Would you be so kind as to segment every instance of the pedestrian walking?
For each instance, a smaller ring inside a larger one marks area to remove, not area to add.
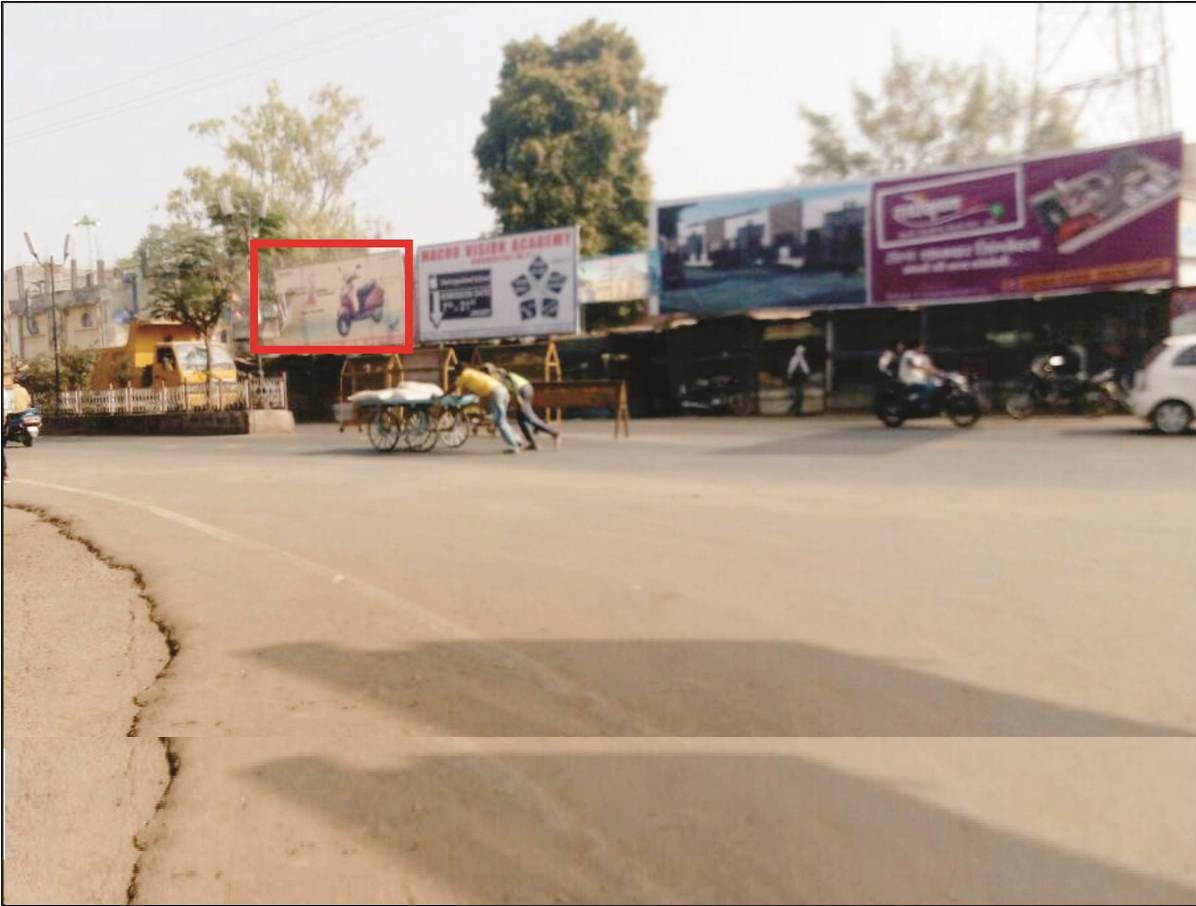
[[[803,412],[805,385],[811,373],[805,354],[805,344],[799,344],[790,359],[787,368],[787,376],[794,393],[794,398],[791,413],[796,416],[801,416]]]
[[[546,433],[558,442],[561,434],[542,420],[534,410],[534,387],[530,381],[518,374],[488,363],[483,367],[487,374],[499,380],[510,392],[516,404],[516,418],[518,426],[526,439],[528,447],[534,451],[539,449],[534,437],[534,432]]]

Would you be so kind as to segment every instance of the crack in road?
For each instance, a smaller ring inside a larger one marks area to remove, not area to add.
[[[138,834],[134,835],[132,843],[138,854],[131,871],[129,882],[126,889],[126,906],[130,906],[137,901],[143,859],[149,843],[142,837],[152,825],[158,813],[163,810],[181,766],[181,762],[172,737],[157,737],[162,745],[167,766],[168,778],[153,811]]]
[[[98,560],[114,570],[129,572],[138,591],[138,595],[145,604],[149,618],[161,634],[168,653],[167,659],[150,684],[132,699],[136,709],[126,735],[130,737],[138,737],[142,714],[148,703],[148,693],[165,676],[182,647],[173,629],[162,617],[156,601],[148,591],[144,577],[137,567],[118,561],[98,547],[94,542],[76,533],[68,520],[53,515],[43,508],[23,503],[4,503],[6,508],[24,511],[53,526],[64,538],[81,544]]]
[[[112,569],[129,573],[141,599],[146,605],[148,617],[160,633],[167,651],[166,661],[147,686],[132,698],[136,709],[126,733],[126,737],[138,737],[140,733],[140,722],[148,701],[148,694],[165,676],[182,647],[171,625],[162,618],[157,602],[149,592],[143,574],[136,566],[118,561],[89,539],[76,533],[68,520],[53,515],[43,508],[25,503],[5,503],[4,507],[29,513],[55,528],[64,538],[82,545],[100,562]],[[163,747],[167,768],[167,781],[151,813],[138,834],[133,836],[132,845],[138,854],[131,871],[126,891],[126,904],[132,904],[136,901],[143,857],[148,844],[143,837],[153,823],[156,816],[165,806],[181,764],[172,737],[157,737]]]

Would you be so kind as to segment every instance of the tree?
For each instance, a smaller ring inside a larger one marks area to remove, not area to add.
[[[176,225],[166,228],[153,226],[139,247],[145,254],[148,270],[146,274],[152,300],[150,309],[152,316],[172,320],[192,329],[202,337],[205,350],[205,381],[209,407],[211,403],[211,333],[219,323],[233,295],[236,280],[229,267],[229,258],[219,236],[184,225]]]
[[[98,356],[98,350],[91,348],[63,347],[59,354],[59,368],[63,385],[68,390],[86,389],[89,385],[93,368]],[[53,394],[55,386],[55,364],[53,354],[45,353],[29,359],[16,369],[22,380],[22,385],[36,398]]]
[[[186,185],[171,192],[165,206],[175,221],[198,228],[206,224],[222,191],[268,199],[270,209],[280,214],[283,235],[312,238],[357,236],[362,230],[353,204],[345,197],[352,178],[366,166],[383,142],[365,119],[363,100],[349,95],[342,86],[327,84],[312,94],[307,110],[288,105],[277,82],[268,83],[265,101],[256,106],[245,106],[230,119],[211,119],[191,124],[191,132],[218,142],[227,164],[221,173],[200,165],[185,170]]]
[[[859,143],[851,142],[833,117],[803,106],[798,110],[810,132],[806,162],[798,169],[802,176],[815,179],[844,179],[890,173],[910,173],[942,166],[953,166],[1019,156],[1026,153],[1074,147],[1078,138],[1071,109],[1060,95],[1037,95],[1002,68],[981,63],[965,64],[907,57],[896,43],[878,93],[872,94],[857,86],[853,88],[853,117]]]
[[[618,26],[589,21],[563,34],[552,46],[537,37],[505,46],[497,96],[493,97],[474,149],[487,203],[496,211],[503,232],[581,224],[582,254],[593,255],[640,248],[645,244],[650,182],[644,159],[651,124],[658,116],[665,89],[644,75],[644,63],[635,40]]]

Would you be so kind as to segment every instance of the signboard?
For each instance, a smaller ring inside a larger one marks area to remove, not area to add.
[[[250,346],[254,353],[321,353],[406,352],[412,350],[412,300],[413,276],[412,243],[408,240],[278,240],[255,240],[251,243]],[[259,259],[260,249],[295,248],[314,259],[274,270],[265,286],[259,286]]]
[[[579,264],[579,299],[581,303],[624,302],[653,299],[659,291],[659,266],[652,260],[659,256],[652,251],[584,259]]]
[[[1070,290],[1174,282],[1176,275],[1177,225],[1182,147],[1179,136],[1048,157],[1013,164],[875,182],[872,190],[869,249],[870,302],[881,305],[908,302],[953,302],[1029,296]]]
[[[655,203],[650,220],[653,246],[659,251],[661,262],[660,311],[714,315],[765,307],[861,305],[866,301],[864,237],[869,188],[865,182],[813,187],[800,187]]]
[[[420,343],[432,343],[456,340],[575,333],[577,329],[578,257],[578,228],[570,227],[419,247],[417,326]]]

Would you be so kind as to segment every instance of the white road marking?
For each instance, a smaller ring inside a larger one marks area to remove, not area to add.
[[[615,724],[630,718],[641,736],[665,736],[637,715],[629,715],[612,702],[570,680],[525,653],[486,638],[475,632],[397,597],[387,590],[344,574],[286,550],[220,528],[181,513],[142,501],[100,491],[26,479],[20,479],[22,484],[90,497],[144,511],[173,523],[243,549],[254,549],[280,558],[298,567],[334,581],[346,581],[371,597],[398,607],[409,615],[450,636],[484,647],[496,648],[504,652],[508,663],[519,662],[551,688],[564,696],[577,695],[587,699],[599,710],[613,716],[618,714]],[[609,863],[621,849],[605,835],[590,827],[581,815],[576,814],[554,794],[524,771],[500,758],[492,762],[502,771],[520,783],[538,803],[547,818],[562,831],[574,830],[588,838]],[[667,888],[647,873],[643,865],[638,865],[639,881],[659,899],[666,899]],[[467,750],[482,751],[476,742],[462,738],[456,741]],[[624,854],[624,863],[634,863],[634,859]]]
[[[630,719],[635,726],[638,735],[665,735],[662,731],[594,692],[581,686],[525,653],[486,637],[468,628],[399,597],[390,591],[279,547],[226,530],[178,512],[143,501],[101,491],[27,479],[17,479],[20,484],[89,497],[143,511],[242,550],[255,550],[278,558],[296,567],[335,583],[347,583],[369,597],[402,610],[406,616],[447,637],[502,651],[508,663],[516,662],[528,669],[549,687],[563,696],[581,696],[601,711],[618,718],[615,723]]]

